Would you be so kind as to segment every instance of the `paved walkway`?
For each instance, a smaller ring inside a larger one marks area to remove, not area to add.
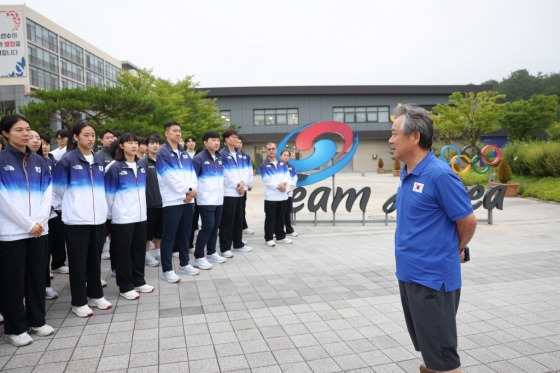
[[[52,284],[61,296],[56,300],[47,302],[47,320],[57,330],[53,337],[35,339],[33,345],[17,349],[0,340],[0,371],[5,372],[211,372],[417,372],[420,358],[413,348],[405,328],[394,271],[393,224],[300,225],[295,228],[301,234],[292,245],[279,244],[274,248],[266,247],[263,237],[262,186],[257,177],[255,190],[249,195],[248,222],[257,234],[247,237],[254,252],[242,254],[195,277],[184,276],[180,284],[169,284],[159,280],[162,268],[146,268],[146,279],[157,288],[154,293],[142,295],[139,301],[127,301],[119,297],[114,278],[109,277],[109,261],[102,262],[102,274],[109,284],[105,291],[106,298],[114,304],[113,309],[105,311],[94,310],[95,315],[88,319],[77,318],[70,311],[68,275],[57,275]],[[495,212],[495,225],[480,224],[471,246],[472,262],[463,266],[463,293],[458,317],[460,353],[465,372],[560,372],[560,264],[560,205],[518,198],[506,199],[504,210]],[[382,219],[381,205],[395,191],[398,179],[388,175],[354,173],[337,176],[337,185],[343,188],[369,186],[373,188],[367,218]],[[339,218],[362,218],[356,204],[351,215],[341,208]],[[320,212],[319,219],[331,219],[333,214]],[[301,213],[299,219],[312,218],[310,213]],[[477,210],[478,218],[485,218],[485,210]]]

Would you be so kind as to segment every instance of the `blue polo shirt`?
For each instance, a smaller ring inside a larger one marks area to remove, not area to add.
[[[397,193],[397,225],[395,236],[396,276],[400,281],[420,284],[438,291],[445,285],[446,293],[461,288],[461,272],[458,234],[455,222],[473,213],[472,205],[466,191],[459,178],[448,165],[438,159],[430,152],[408,175],[406,165],[401,172],[401,178]]]

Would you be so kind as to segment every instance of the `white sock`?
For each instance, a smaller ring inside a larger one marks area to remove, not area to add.
[[[154,252],[156,256],[160,255],[160,248],[156,248],[155,247]]]
[[[145,255],[146,259],[153,259],[152,255],[148,252],[146,252],[146,257]]]

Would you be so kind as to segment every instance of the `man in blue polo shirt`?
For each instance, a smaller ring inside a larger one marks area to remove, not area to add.
[[[397,193],[397,225],[395,236],[396,275],[398,279],[403,309],[408,330],[416,350],[421,352],[424,362],[420,367],[420,372],[461,372],[461,365],[457,350],[456,315],[460,299],[461,273],[460,263],[464,262],[464,249],[474,235],[477,223],[470,200],[460,180],[447,164],[437,159],[431,151],[433,136],[433,122],[427,111],[416,105],[408,104],[396,107],[394,115],[396,119],[392,127],[392,135],[389,141],[394,157],[405,163]]]

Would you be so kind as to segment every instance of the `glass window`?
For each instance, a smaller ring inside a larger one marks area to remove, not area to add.
[[[28,19],[26,25],[27,31],[27,36],[29,40],[57,53],[58,51],[57,34],[54,33],[34,22]]]
[[[89,86],[96,86],[102,88],[104,88],[104,80],[103,76],[94,73],[90,71],[86,71],[86,84]]]
[[[254,125],[258,126],[261,125],[298,125],[298,109],[259,109],[254,111]]]
[[[368,107],[337,107],[333,108],[333,120],[348,123],[364,123],[389,122],[389,106],[372,106]]]
[[[84,82],[84,78],[83,67],[71,62],[64,59],[61,59],[61,75],[65,76],[74,80],[76,80],[80,82]]]
[[[344,113],[336,112],[334,112],[333,115],[333,120],[336,121],[340,122],[344,122]]]
[[[106,78],[116,82],[118,74],[119,68],[109,63],[105,62],[105,72]]]
[[[224,122],[223,127],[230,127],[231,123],[231,112],[228,110],[224,110],[220,111],[220,117],[223,122]]]
[[[86,68],[87,68],[99,74],[103,75],[105,74],[104,69],[104,61],[100,58],[93,54],[87,51],[85,53],[86,64]]]
[[[58,64],[58,57],[54,54],[30,44],[28,44],[28,52],[30,65],[31,64],[41,68],[57,74],[59,73]]]
[[[60,38],[60,52],[61,56],[71,61],[80,65],[84,65],[83,49],[75,44],[61,37]]]
[[[44,89],[51,90],[57,90],[59,87],[59,75],[52,74],[47,71],[31,66],[29,66],[30,77],[30,81],[32,86]]]
[[[84,87],[85,86],[74,81],[63,78],[61,78],[61,89],[73,89],[78,88],[83,89]]]
[[[105,84],[106,87],[116,87],[120,85],[116,82],[108,79],[106,79]]]

